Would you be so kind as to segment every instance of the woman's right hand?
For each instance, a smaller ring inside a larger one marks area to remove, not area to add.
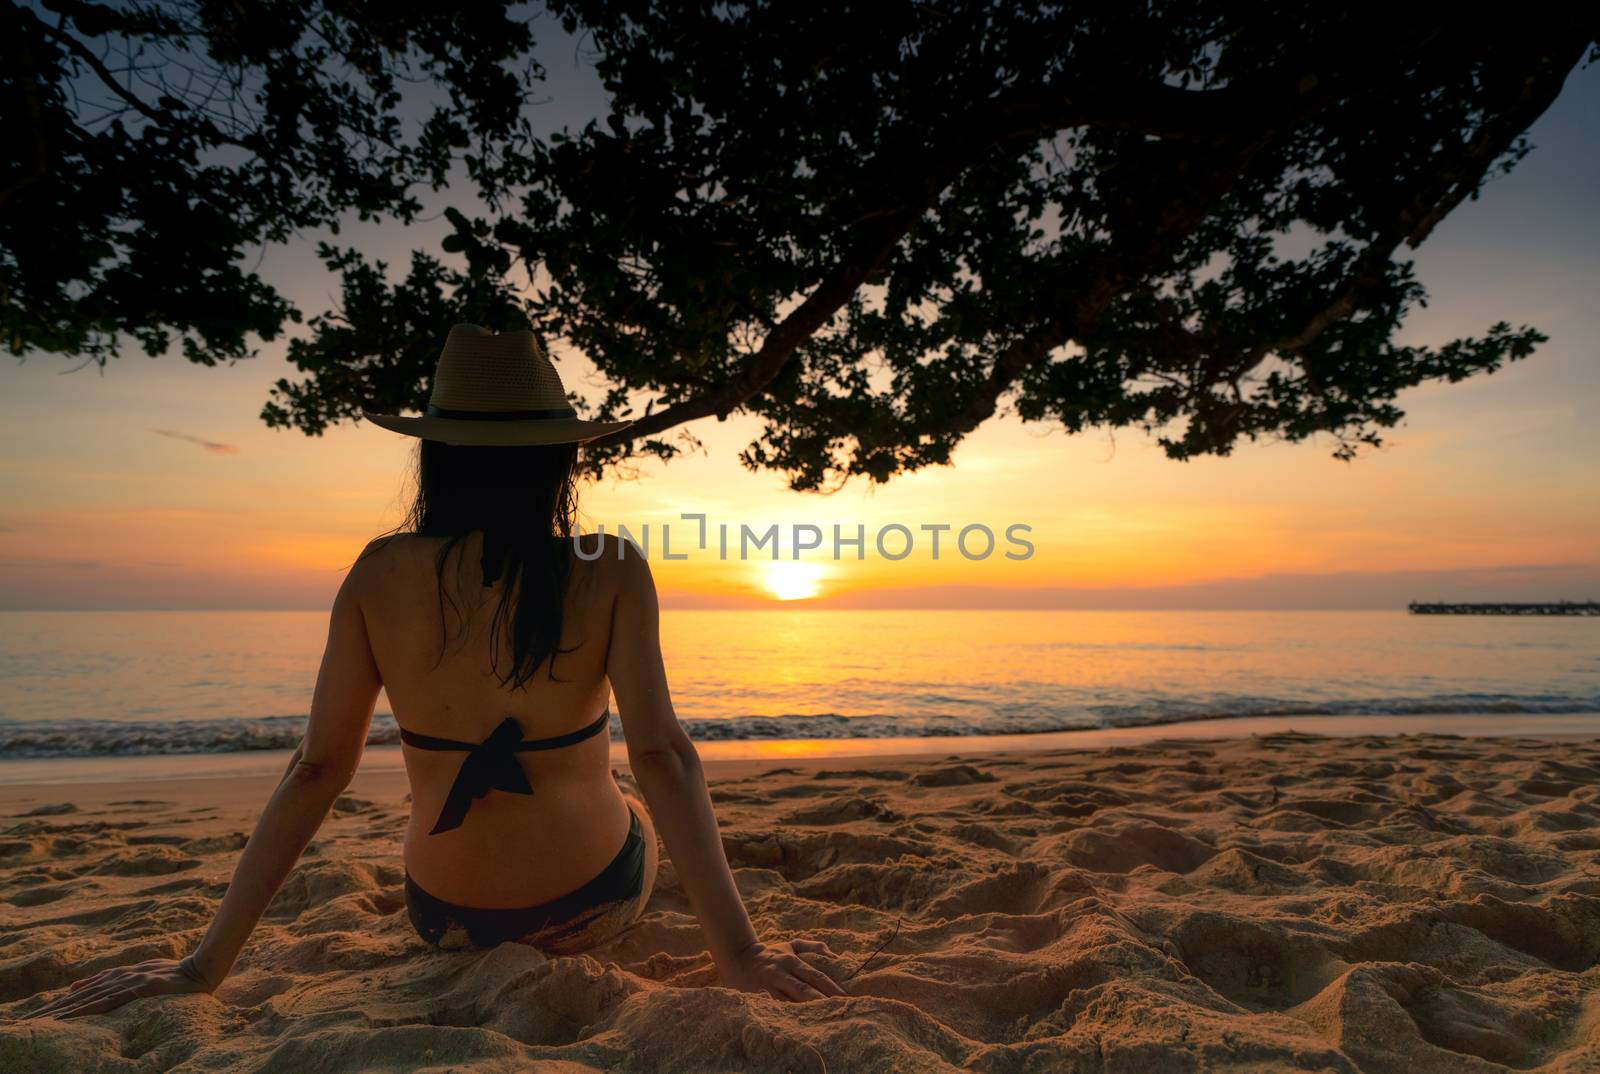
[[[772,943],[757,941],[735,956],[728,967],[719,969],[725,985],[746,992],[766,992],[780,999],[805,1000],[844,995],[846,991],[826,974],[804,960],[802,954],[820,955],[831,958],[839,957],[824,943],[802,939]]]

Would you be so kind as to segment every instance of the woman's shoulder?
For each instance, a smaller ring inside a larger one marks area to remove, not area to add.
[[[649,568],[644,553],[632,542],[613,534],[585,533],[573,537],[575,555],[591,570],[620,588],[639,584],[640,578],[649,578]]]
[[[642,558],[642,554],[636,544],[617,535],[600,532],[576,534],[572,538],[576,549],[583,558],[589,561],[609,560],[614,561],[621,561],[632,558]]]
[[[405,538],[413,535],[394,533],[379,536],[368,541],[349,568],[347,584],[369,587],[376,584],[381,584],[379,580],[395,571],[399,565],[399,557],[406,546]]]
[[[381,535],[370,540],[357,558],[357,564],[369,563],[374,565],[392,561],[396,558],[416,548],[419,542],[427,540],[418,534],[410,532],[395,532]]]

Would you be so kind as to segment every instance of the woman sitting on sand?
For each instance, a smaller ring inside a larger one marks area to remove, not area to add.
[[[578,420],[553,366],[529,331],[494,334],[472,325],[457,325],[442,351],[426,416],[364,415],[377,425],[418,438],[418,494],[406,528],[369,544],[338,591],[305,736],[244,850],[215,920],[196,950],[181,960],[157,959],[96,974],[30,1016],[62,1016],[106,1011],[140,996],[214,990],[229,972],[261,915],[356,770],[380,688],[386,688],[400,732],[412,799],[404,846],[406,910],[423,939],[442,948],[524,942],[555,955],[578,952],[612,939],[639,916],[652,891],[657,865],[655,826],[659,825],[723,983],[796,1001],[844,992],[802,954],[833,955],[818,941],[759,941],[730,874],[697,752],[674,716],[659,646],[656,595],[646,559],[624,541],[574,537],[576,444],[627,425]],[[631,769],[650,809],[622,792],[610,769],[608,690],[616,696]]]

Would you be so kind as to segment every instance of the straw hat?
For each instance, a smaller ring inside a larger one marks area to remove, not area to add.
[[[407,435],[459,445],[512,446],[582,442],[625,428],[631,421],[609,422],[581,420],[570,403],[556,370],[531,331],[527,329],[497,334],[477,325],[459,324],[452,326],[437,364],[429,402],[422,416],[399,416],[362,411],[362,416],[377,426]]]

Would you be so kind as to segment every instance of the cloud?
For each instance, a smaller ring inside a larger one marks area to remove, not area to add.
[[[238,445],[212,441],[191,435],[164,429],[152,429],[151,431],[159,435],[196,444],[202,447],[208,452],[220,454],[237,454],[239,450]]]

